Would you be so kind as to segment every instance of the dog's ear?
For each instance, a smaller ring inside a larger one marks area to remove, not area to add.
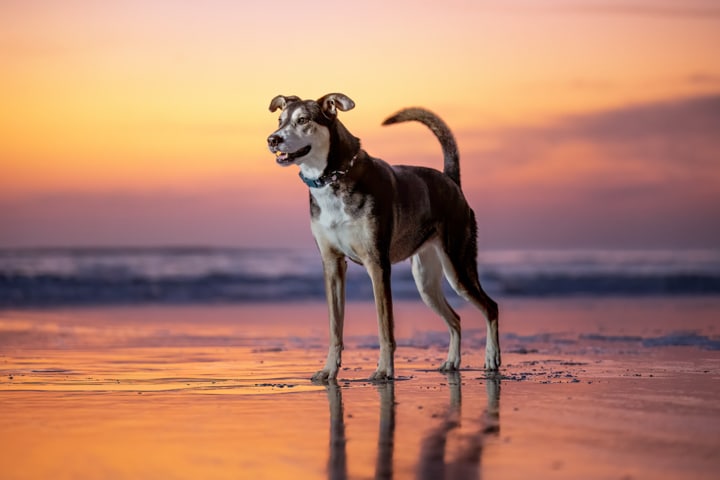
[[[288,104],[300,100],[300,98],[296,96],[287,96],[279,95],[274,97],[271,102],[269,106],[270,112],[274,112],[278,109],[284,110]]]
[[[346,111],[351,110],[356,104],[348,97],[341,93],[331,93],[320,98],[317,102],[321,107],[324,114],[329,117],[333,117],[337,114],[337,110]]]

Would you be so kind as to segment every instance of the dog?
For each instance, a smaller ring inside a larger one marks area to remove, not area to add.
[[[498,305],[482,290],[477,273],[476,218],[460,187],[459,157],[456,143],[450,130],[438,116],[422,108],[405,108],[384,121],[384,125],[415,120],[429,127],[441,143],[444,159],[444,171],[415,166],[392,166],[362,150],[360,139],[352,135],[338,118],[338,111],[349,111],[356,105],[347,95],[332,92],[316,100],[303,100],[296,96],[276,95],[269,104],[270,113],[280,110],[279,126],[266,140],[279,166],[298,165],[301,180],[309,187],[311,229],[322,259],[330,328],[330,342],[325,366],[311,377],[314,382],[334,381],[339,371],[343,346],[346,258],[364,266],[371,279],[377,314],[380,350],[377,368],[369,380],[384,381],[394,378],[394,352],[396,348],[391,286],[391,264],[410,258],[413,277],[423,302],[444,319],[451,334],[447,359],[438,369],[442,371],[454,371],[460,368],[461,325],[459,316],[447,302],[442,289],[442,273],[458,294],[481,310],[486,319],[487,332],[485,366],[486,370],[497,370],[501,364],[498,330]]]

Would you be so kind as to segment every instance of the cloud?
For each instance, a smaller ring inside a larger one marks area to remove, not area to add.
[[[471,155],[485,157],[477,162],[466,162],[474,165],[485,161],[489,155],[493,170],[535,165],[555,159],[558,168],[564,165],[569,172],[596,159],[598,153],[606,154],[599,163],[607,168],[634,168],[633,162],[645,163],[647,167],[675,169],[680,168],[716,168],[720,163],[720,139],[717,133],[720,129],[720,94],[626,106],[610,110],[567,116],[542,126],[511,127],[489,132],[462,132],[465,137],[493,137],[497,146],[494,150],[476,152]],[[593,155],[585,157],[568,157],[560,161],[557,156],[569,154],[572,146],[577,150],[591,150]]]
[[[717,220],[720,195],[720,95],[703,96],[627,106],[605,111],[565,117],[544,126],[509,128],[493,132],[495,147],[464,156],[463,171],[466,193],[476,206],[480,204],[494,226],[487,235],[487,242],[493,245],[530,240],[547,246],[574,245],[691,246],[711,246],[720,244],[720,225]]]
[[[59,193],[21,198],[0,198],[0,247],[67,246],[130,246],[141,245],[178,246],[196,245],[203,246],[280,246],[311,247],[312,243],[305,201],[294,209],[275,202],[262,200],[257,189],[246,188],[241,190],[227,189],[189,193],[170,191],[146,192],[117,192]],[[302,197],[302,188],[298,186],[298,195]]]
[[[592,5],[572,7],[567,10],[573,12],[593,14],[619,15],[626,16],[661,17],[681,18],[703,20],[710,20],[720,18],[720,8],[713,6],[678,6],[637,4],[620,6],[614,5]]]
[[[704,72],[698,72],[693,74],[686,77],[686,82],[692,85],[709,86],[720,86],[720,75]]]
[[[717,247],[720,243],[718,212],[720,192],[720,94],[624,106],[620,108],[560,118],[545,125],[478,131],[456,131],[462,155],[463,188],[478,217],[481,248],[566,248],[587,247],[620,248]],[[274,182],[259,181],[251,176],[219,186],[193,189],[193,193],[160,191],[134,192],[59,193],[25,198],[0,197],[0,246],[75,245],[194,245],[269,246],[312,248],[313,243],[308,224],[307,191],[292,171],[277,171]],[[384,158],[415,164],[424,162],[433,167],[439,167],[439,146],[428,135],[427,155],[406,157],[390,155]],[[414,132],[409,132],[408,142],[418,137]],[[469,151],[467,145],[481,145]]]
[[[680,18],[696,20],[714,20],[720,17],[720,9],[711,1],[689,1],[681,5],[653,1],[617,2],[610,2],[606,0],[594,2],[579,2],[575,4],[559,3],[552,5],[538,5],[534,2],[514,2],[501,7],[493,7],[499,10],[511,10],[534,11],[540,13],[593,15],[628,16],[638,16],[647,18],[660,17]]]
[[[700,136],[715,137],[720,127],[720,95],[709,95],[686,99],[665,101],[654,103],[630,106],[608,111],[569,117],[562,120],[552,130],[565,137],[589,137],[596,141],[610,142],[617,141],[634,141],[660,137],[685,138],[689,136]]]

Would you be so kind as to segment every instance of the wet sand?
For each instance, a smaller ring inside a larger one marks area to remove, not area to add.
[[[327,335],[324,304],[117,308],[0,312],[0,462],[3,479],[128,478],[454,478],[711,479],[720,469],[720,298],[680,299],[504,300],[501,333],[504,366],[499,374],[488,377],[482,369],[484,330],[480,317],[470,308],[459,309],[464,320],[463,371],[449,376],[432,370],[443,361],[448,337],[441,323],[422,305],[410,302],[397,304],[396,381],[382,384],[367,383],[378,353],[372,304],[349,303],[343,369],[336,385],[313,385],[308,379],[324,362]]]

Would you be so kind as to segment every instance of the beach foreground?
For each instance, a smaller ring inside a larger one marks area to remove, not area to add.
[[[365,381],[375,368],[377,345],[373,305],[367,302],[349,303],[343,369],[336,385],[314,385],[308,378],[323,365],[326,346],[326,307],[322,302],[268,305],[137,307],[0,312],[0,461],[3,479],[128,478],[496,478],[711,479],[720,471],[720,333],[717,328],[720,298],[504,300],[501,333],[504,366],[497,376],[483,372],[484,323],[470,307],[458,310],[464,319],[462,371],[451,376],[434,371],[446,354],[447,336],[441,321],[417,301],[397,304],[396,381],[376,384]]]

